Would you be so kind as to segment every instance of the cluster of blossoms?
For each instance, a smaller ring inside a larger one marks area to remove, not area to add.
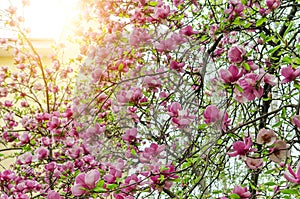
[[[288,145],[282,140],[277,140],[277,137],[274,131],[270,129],[264,129],[264,128],[259,130],[258,135],[257,133],[256,143],[260,145],[270,146],[269,151],[269,157],[271,161],[278,163],[285,161],[289,154]],[[263,161],[261,157],[254,155],[250,156],[248,155],[252,152],[256,152],[257,150],[256,148],[252,148],[253,146],[252,138],[250,137],[246,137],[245,136],[244,141],[238,141],[234,142],[232,146],[234,151],[230,153],[227,154],[231,157],[233,157],[238,156],[243,158],[244,159],[246,164],[249,168],[254,170],[262,168],[263,164]]]

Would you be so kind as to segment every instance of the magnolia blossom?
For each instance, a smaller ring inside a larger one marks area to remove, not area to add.
[[[296,115],[292,118],[292,122],[295,126],[296,125],[297,128],[300,129],[300,115]]]
[[[296,69],[292,68],[292,66],[287,66],[289,67],[282,68],[281,71],[281,75],[285,77],[284,78],[281,82],[283,85],[283,83],[287,83],[292,81],[296,78],[300,76],[300,68]]]
[[[161,154],[165,149],[165,145],[157,145],[156,143],[152,143],[151,142],[150,147],[146,147],[142,153],[140,157],[141,162],[143,162],[154,161],[154,162],[158,159],[156,158],[161,158],[162,156],[162,154]]]
[[[126,130],[126,131],[124,135],[122,135],[122,139],[128,143],[133,143],[136,139],[136,135],[137,137],[138,132],[136,128],[134,128],[130,129]]]
[[[177,102],[172,102],[168,107],[168,114],[173,117],[177,117],[180,110],[182,110],[181,104]]]
[[[76,177],[74,186],[71,189],[74,196],[80,196],[84,194],[89,192],[90,190],[95,188],[96,185],[100,178],[100,173],[98,170],[94,169],[86,173],[82,173],[80,174]]]
[[[257,158],[247,157],[245,161],[246,164],[250,169],[254,170],[259,169],[263,166],[263,162],[262,158]]]
[[[249,153],[250,152],[255,151],[255,149],[250,147],[252,147],[252,139],[250,137],[246,137],[245,136],[244,141],[237,141],[232,145],[233,147],[234,152],[230,153],[227,154],[231,157],[239,156],[243,156]]]
[[[225,131],[227,126],[229,126],[231,121],[228,117],[228,115],[226,112],[220,111],[217,107],[213,105],[208,105],[210,106],[207,106],[204,112],[204,118],[205,118],[204,122],[207,124],[213,124],[211,123],[217,124],[217,127]]]
[[[134,28],[130,36],[130,40],[129,41],[130,45],[135,46],[133,47],[137,47],[144,44],[149,44],[151,40],[151,36],[149,35],[147,30],[146,29],[138,28]]]
[[[56,191],[52,190],[50,190],[47,195],[47,199],[62,199],[62,198]]]
[[[183,62],[180,63],[173,60],[170,62],[170,68],[178,72],[184,72],[183,68],[185,65],[185,63]]]
[[[198,33],[197,31],[193,31],[193,30],[192,26],[188,25],[190,26],[187,26],[179,31],[181,32],[179,33],[186,35],[186,36],[190,36],[195,34],[199,34]]]
[[[287,144],[283,141],[282,140],[278,140],[277,142],[276,140],[274,147],[270,149],[271,154],[270,155],[270,160],[274,162],[279,163],[282,161],[283,161],[287,158],[288,154],[288,148]]]
[[[264,144],[268,146],[273,145],[276,140],[276,135],[273,130],[262,128],[264,129],[259,130],[259,132],[257,136],[257,143],[260,144]]]
[[[235,186],[232,192],[234,194],[236,194],[240,196],[240,199],[249,199],[251,197],[251,193],[248,191],[247,187],[244,187],[244,188],[240,186]]]
[[[272,10],[273,10],[279,7],[281,2],[279,1],[281,0],[266,0],[266,4],[269,9]]]
[[[228,57],[230,62],[233,63],[241,63],[243,60],[243,58],[246,53],[246,52],[243,46],[234,46],[230,48],[228,52]]]
[[[286,179],[290,182],[291,182],[295,184],[300,184],[300,162],[298,162],[296,169],[296,174],[291,168],[289,164],[288,167],[288,171],[290,172],[286,172],[283,174]]]
[[[243,72],[241,71],[239,71],[238,67],[234,65],[230,65],[227,71],[227,69],[220,69],[219,73],[221,78],[224,83],[233,83],[237,81],[243,74]]]
[[[261,79],[260,76],[254,73],[249,73],[245,75],[243,79],[239,79],[238,84],[242,89],[242,91],[238,90],[239,89],[234,89],[235,97],[236,100],[242,103],[243,103],[247,101],[251,101],[255,99],[257,96],[257,98],[261,98],[263,94],[263,89],[261,85],[259,84]]]
[[[180,128],[180,127],[184,127],[190,124],[195,118],[195,116],[191,115],[188,110],[183,110],[180,103],[176,102],[172,102],[171,105],[168,106],[168,113],[172,118],[172,123],[176,125]]]

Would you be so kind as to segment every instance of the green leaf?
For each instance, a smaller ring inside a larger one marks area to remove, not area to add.
[[[237,194],[231,194],[229,197],[232,199],[240,199],[240,196]]]
[[[170,169],[168,168],[164,166],[160,168],[160,172],[165,171]]]
[[[108,184],[107,183],[106,188],[112,190],[117,188],[119,186],[116,184]]]
[[[260,26],[265,22],[267,21],[267,18],[263,18],[259,19],[256,23],[256,27]]]
[[[296,62],[294,63],[300,65],[300,58],[296,57],[298,58],[295,58],[294,62]]]
[[[161,176],[157,179],[160,180],[160,183],[164,182],[164,178],[165,180],[164,175],[159,175]]]
[[[103,193],[107,192],[107,190],[101,187],[97,187],[93,189],[94,192],[99,193]]]
[[[274,182],[270,182],[272,181],[264,183],[265,186],[271,186],[278,185]]]
[[[285,106],[282,110],[281,116],[282,118],[286,118],[286,110]]]
[[[298,89],[299,91],[300,89],[300,85],[298,83],[294,82],[294,87]]]
[[[284,189],[286,190],[281,190],[281,193],[286,194],[298,194],[299,193],[298,190],[292,189]]]
[[[271,127],[273,128],[281,126],[283,122],[281,121],[280,121],[276,123]]]
[[[130,151],[133,156],[136,156],[137,154],[135,149],[133,147]]]
[[[287,28],[284,33],[283,37],[285,37],[290,31],[294,25],[294,23],[292,22],[290,22]]]
[[[214,194],[219,194],[224,192],[220,190],[219,190],[215,190],[211,192]]]
[[[96,187],[101,187],[102,188],[104,186],[105,182],[104,180],[100,180],[97,184]]]
[[[238,85],[239,84],[234,84],[235,88],[239,91],[243,93],[244,92],[243,88]]]
[[[282,46],[279,45],[275,47],[267,52],[267,54],[272,54],[276,51]]]
[[[198,127],[199,130],[203,130],[207,128],[207,124],[199,124]]]
[[[287,56],[286,56],[282,58],[282,61],[285,63],[289,64],[293,62],[293,59]]]
[[[147,4],[150,6],[154,7],[158,5],[158,2],[152,1],[151,1]]]
[[[251,69],[248,63],[244,62],[243,64],[244,68],[248,71],[252,70]]]

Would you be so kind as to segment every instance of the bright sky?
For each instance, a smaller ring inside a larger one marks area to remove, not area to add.
[[[75,8],[77,0],[30,0],[30,6],[23,9],[21,5],[22,0],[11,0],[10,2],[15,6],[20,6],[20,16],[24,15],[26,21],[25,26],[30,28],[31,32],[30,37],[35,38],[49,38],[58,39],[61,35],[62,31],[65,31],[72,18],[76,15]],[[0,9],[4,9],[10,5],[9,0],[0,0]]]

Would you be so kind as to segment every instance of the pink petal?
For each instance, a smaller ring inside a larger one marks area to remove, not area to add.
[[[283,174],[286,179],[290,182],[294,183],[298,183],[298,181],[292,176],[288,173],[284,172],[286,173]]]
[[[99,181],[100,177],[100,174],[98,170],[96,169],[94,169],[90,171],[86,174],[85,179],[85,184],[91,189],[92,189],[97,185],[95,184]]]
[[[78,175],[75,180],[76,184],[85,184],[85,173],[82,173]]]
[[[300,178],[300,161],[299,161],[296,168],[297,170],[297,174],[296,175],[299,180]]]
[[[84,194],[86,192],[84,187],[80,184],[75,184],[77,185],[74,185],[71,189],[73,195],[76,196],[80,196]]]
[[[287,68],[282,68],[281,73],[284,77],[289,77],[293,75],[294,71],[291,67],[285,67]]]

